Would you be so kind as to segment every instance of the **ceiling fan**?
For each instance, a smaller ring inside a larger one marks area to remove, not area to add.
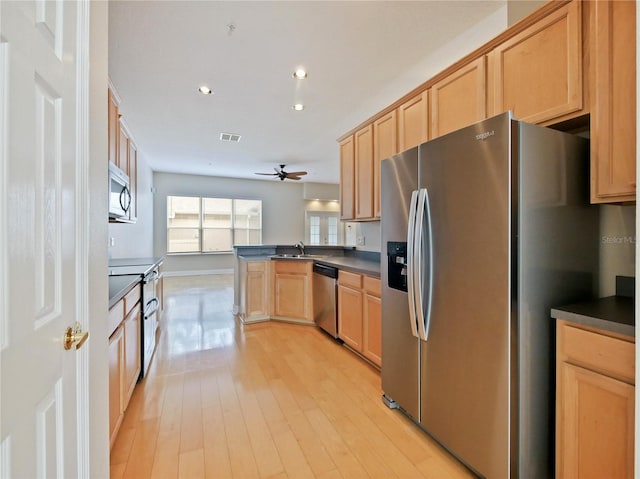
[[[300,180],[300,177],[306,175],[307,173],[306,171],[288,172],[284,171],[286,164],[280,164],[280,169],[274,167],[275,173],[254,173],[260,175],[277,176],[282,181],[286,179],[296,180]]]

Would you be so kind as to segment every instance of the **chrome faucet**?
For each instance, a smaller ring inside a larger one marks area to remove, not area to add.
[[[304,249],[305,246],[304,245],[302,241],[300,241],[293,246],[297,248],[300,250],[300,254],[303,255],[305,254]]]

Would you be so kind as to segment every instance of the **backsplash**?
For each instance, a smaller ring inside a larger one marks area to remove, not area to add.
[[[599,286],[599,296],[606,296],[614,295],[616,290],[616,275],[635,276],[635,247],[636,239],[635,216],[635,205],[618,206],[614,205],[600,205],[600,263]]]
[[[345,222],[345,245],[356,246],[357,250],[377,252],[381,252],[381,240],[380,221],[371,221],[369,222]]]

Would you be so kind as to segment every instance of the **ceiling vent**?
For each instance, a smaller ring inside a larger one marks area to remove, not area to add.
[[[228,133],[221,133],[220,135],[220,139],[221,141],[234,142],[239,142],[241,137],[241,135]]]

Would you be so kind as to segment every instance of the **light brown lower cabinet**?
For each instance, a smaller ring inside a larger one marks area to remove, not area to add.
[[[271,286],[270,275],[270,260],[249,261],[242,258],[239,262],[238,274],[239,278],[238,286],[240,289],[239,297],[240,305],[240,316],[243,322],[247,323],[257,321],[263,321],[269,319],[271,313],[270,290]]]
[[[381,347],[381,284],[379,279],[367,276],[363,276],[364,299],[363,310],[363,355],[380,367],[382,366]]]
[[[369,276],[340,270],[338,281],[338,334],[345,344],[366,358],[379,367],[382,363],[381,352],[381,314],[380,291],[380,280]]]
[[[124,411],[123,391],[122,391],[124,364],[124,328],[120,325],[109,339],[109,422],[110,446],[113,446],[118,431],[123,419]]]
[[[313,324],[313,313],[311,293],[312,270],[313,262],[309,261],[277,261],[273,261],[273,311],[272,318]]]
[[[109,339],[109,423],[110,445],[112,447],[122,422],[123,417],[137,383],[141,369],[141,318],[140,289],[137,285],[132,292],[128,294],[109,311],[109,322],[115,322],[119,316],[120,321]]]
[[[141,368],[141,311],[140,304],[138,302],[123,322],[125,347],[124,376],[124,399],[125,409],[132,395],[140,374]]]
[[[585,478],[634,478],[634,446],[635,338],[586,327],[563,321],[557,321],[556,459],[556,479]]]

